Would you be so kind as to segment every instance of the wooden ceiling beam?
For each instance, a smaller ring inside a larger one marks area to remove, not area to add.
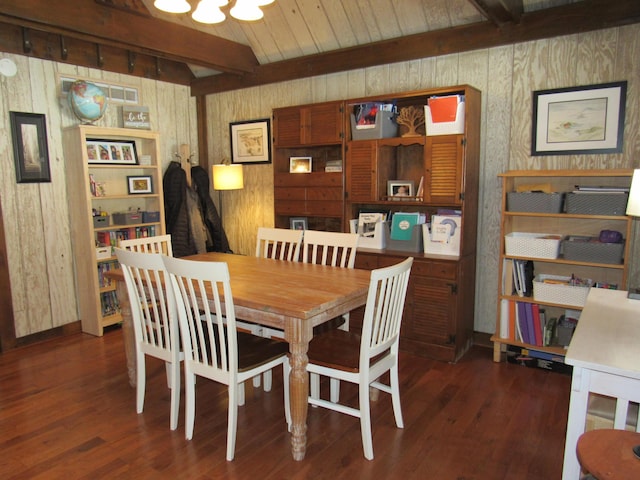
[[[62,36],[56,33],[49,33],[16,25],[0,23],[0,51],[53,61],[147,78],[188,86],[194,77],[190,69],[183,63],[155,57],[144,54],[138,54],[132,72],[128,63],[129,55],[127,50],[110,46],[106,46],[70,37]],[[25,29],[30,50],[25,52]]]
[[[476,9],[490,21],[496,25],[500,26],[506,23],[519,23],[520,19],[524,12],[523,0],[469,0],[476,8]]]
[[[194,79],[191,85],[191,94],[195,96],[210,94],[267,84],[350,70],[493,47],[521,42],[579,33],[640,22],[640,0],[585,0],[580,2],[523,14],[519,24],[506,24],[499,28],[488,21],[403,37],[345,49],[263,65],[250,74],[241,75],[223,74]]]
[[[234,73],[243,73],[252,72],[258,62],[250,47],[169,22],[105,6],[92,1],[59,0],[52,4],[50,0],[0,0],[0,21],[80,39],[183,63],[192,63],[219,71]]]

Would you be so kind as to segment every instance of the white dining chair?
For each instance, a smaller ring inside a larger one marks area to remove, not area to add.
[[[303,262],[334,266],[346,268],[354,268],[358,243],[359,235],[349,233],[308,230],[304,232],[303,253]],[[320,395],[320,385],[319,376],[315,374],[310,374],[310,383],[311,396],[318,399]],[[335,378],[330,378],[330,400],[335,403],[339,401],[339,380]],[[342,324],[337,327],[348,332],[349,326],[349,312],[338,318]],[[333,320],[314,328],[314,336],[327,329],[326,325],[333,323]]]
[[[169,234],[168,234],[132,239],[120,240],[119,247],[128,250],[146,253],[160,253],[169,256],[173,256],[172,250],[171,235]]]
[[[300,230],[287,229],[263,227],[259,227],[257,234],[256,252],[254,256],[259,257],[291,261],[299,261],[300,257],[300,252],[304,231]]]
[[[360,418],[362,440],[365,459],[372,460],[374,456],[372,440],[370,412],[370,386],[374,388],[391,394],[394,414],[397,427],[403,428],[398,375],[398,352],[400,328],[411,267],[414,259],[410,257],[398,264],[372,271],[364,315],[362,336],[336,328],[313,338],[309,346],[307,372],[322,375],[357,384],[359,391],[359,409],[321,399],[308,397],[309,404],[323,407]],[[391,373],[389,386],[380,382],[380,376],[387,372]]]
[[[150,356],[165,361],[171,398],[170,428],[174,431],[177,427],[180,398],[180,363],[184,358],[180,346],[175,301],[171,290],[166,288],[167,283],[166,272],[161,254],[131,251],[115,247],[116,256],[124,275],[130,306],[134,333],[137,370],[136,389],[136,410],[138,414],[143,412],[145,396],[146,380],[145,357]]]
[[[283,365],[285,418],[289,429],[291,424],[289,405],[289,381],[288,344],[237,330],[234,305],[227,263],[220,262],[205,262],[174,258],[164,256],[163,260],[170,277],[170,281],[176,301],[184,355],[185,385],[185,437],[192,440],[195,420],[195,393],[196,375],[227,385],[229,398],[226,460],[231,461],[234,457],[236,438],[238,405],[244,402],[244,390],[239,386],[247,380],[279,365]]]

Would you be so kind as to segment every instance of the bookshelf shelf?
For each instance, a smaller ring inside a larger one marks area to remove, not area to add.
[[[69,196],[73,251],[77,284],[84,286],[79,291],[78,303],[83,332],[98,336],[102,336],[104,327],[121,322],[122,318],[117,301],[115,281],[105,285],[101,274],[116,265],[116,258],[112,256],[98,259],[96,255],[96,247],[106,245],[114,246],[120,237],[135,235],[162,235],[165,230],[161,167],[160,162],[159,133],[150,131],[118,128],[107,128],[90,125],[79,125],[63,130],[63,146],[66,159],[71,167],[67,174],[67,188]],[[117,141],[134,141],[138,158],[150,161],[150,165],[89,164],[86,141],[95,138]],[[113,224],[113,213],[132,212],[158,212],[157,221],[132,224]],[[151,177],[152,193],[138,194],[129,194],[127,176],[138,176]],[[94,211],[107,212],[109,224],[94,227]],[[91,179],[101,185],[105,195],[95,196]]]
[[[629,188],[633,169],[613,169],[608,170],[562,170],[510,171],[500,175],[502,182],[502,205],[499,277],[501,288],[498,295],[498,312],[495,334],[490,338],[494,343],[494,361],[501,361],[509,345],[535,351],[549,352],[563,358],[565,354],[564,345],[543,346],[535,343],[523,342],[514,331],[514,321],[509,318],[511,306],[506,307],[504,302],[521,302],[544,307],[547,319],[554,317],[558,318],[565,312],[582,310],[582,306],[574,303],[574,299],[561,298],[562,303],[534,296],[525,297],[506,291],[511,283],[505,280],[510,262],[517,260],[531,260],[534,265],[534,275],[573,277],[590,279],[603,285],[614,285],[623,290],[627,288],[628,274],[628,261],[631,238],[631,217],[624,215],[569,213],[552,213],[508,211],[507,194],[529,185],[545,185],[553,192],[572,192],[577,185],[594,186],[606,186],[612,188]],[[563,258],[563,243],[557,258],[534,258],[521,255],[506,254],[505,235],[516,232],[560,235],[563,239],[570,235],[597,237],[602,230],[614,230],[622,233],[625,242],[620,263],[606,263],[603,259],[588,255],[578,260]]]

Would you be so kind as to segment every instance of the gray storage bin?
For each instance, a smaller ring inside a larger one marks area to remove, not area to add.
[[[573,214],[610,215],[625,215],[628,198],[628,193],[568,193],[566,197],[566,213]]]
[[[597,241],[597,238],[584,237],[578,240],[563,240],[562,245],[563,256],[565,260],[581,261],[597,263],[618,264],[622,263],[624,248],[624,243],[604,243]]]
[[[395,240],[390,238],[390,229],[385,229],[385,241],[387,250],[393,250],[417,253],[422,252],[424,247],[423,244],[423,231],[422,224],[413,225],[412,235],[410,240]]]
[[[126,225],[142,223],[142,212],[128,212],[124,213],[112,213],[114,225]]]
[[[142,223],[148,223],[159,222],[160,218],[160,212],[158,211],[146,211],[142,212]]]
[[[376,122],[373,128],[356,129],[355,114],[350,114],[351,122],[351,131],[353,140],[366,140],[397,137],[398,131],[398,126],[395,120],[395,115],[393,112],[381,111],[376,112]]]
[[[507,192],[507,211],[518,212],[543,213],[561,213],[563,208],[564,193],[523,192]]]
[[[93,224],[94,228],[98,228],[107,227],[109,226],[109,216],[94,216],[93,219]]]

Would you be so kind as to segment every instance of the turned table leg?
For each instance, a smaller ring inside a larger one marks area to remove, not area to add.
[[[125,351],[128,375],[130,384],[134,389],[136,386],[136,368],[135,339],[134,335],[131,314],[131,310],[125,281],[118,281],[116,285],[116,293],[120,306],[123,321],[122,326],[123,340]]]
[[[311,340],[313,333],[309,322],[304,322],[299,319],[289,318],[286,323],[285,330],[285,339],[289,342],[290,354],[289,358],[291,367],[290,378],[290,402],[292,421],[291,434],[292,455],[295,461],[303,460],[306,453],[306,441],[309,379],[306,369],[308,361],[307,353],[309,341]]]

